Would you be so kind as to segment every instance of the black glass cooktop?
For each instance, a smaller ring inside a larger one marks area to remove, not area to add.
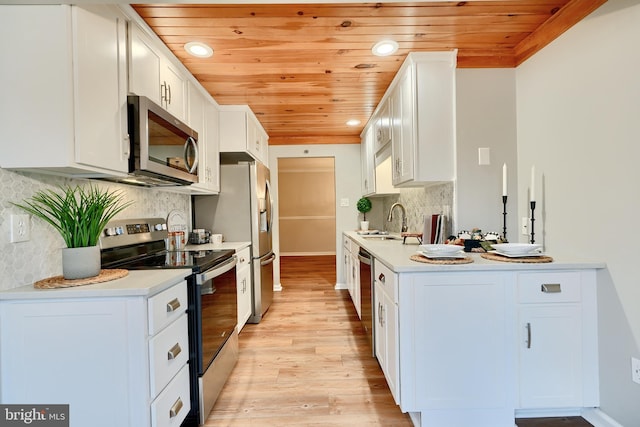
[[[192,250],[190,251],[162,251],[152,254],[140,255],[134,258],[124,259],[113,259],[107,262],[103,262],[103,268],[120,268],[132,270],[151,269],[191,268],[195,272],[203,272],[233,256],[234,250]]]

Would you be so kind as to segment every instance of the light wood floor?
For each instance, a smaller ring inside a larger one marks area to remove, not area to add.
[[[402,413],[393,400],[381,371],[368,345],[347,291],[335,291],[335,256],[317,257],[281,257],[281,282],[284,290],[275,294],[274,301],[262,322],[257,325],[247,324],[241,332],[239,361],[222,391],[205,425],[210,426],[386,426],[413,426],[408,416]],[[519,427],[582,427],[590,424],[575,424],[582,419],[565,419],[570,423],[554,424],[555,419],[546,424],[518,423]]]

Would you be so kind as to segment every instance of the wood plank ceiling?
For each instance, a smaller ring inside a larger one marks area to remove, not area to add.
[[[607,0],[501,0],[495,1],[421,2],[406,3],[262,4],[182,4],[132,5],[137,12],[220,104],[249,104],[270,137],[270,144],[359,143],[361,131],[408,53],[412,51],[432,51],[458,49],[458,67],[516,67]],[[387,57],[376,57],[371,52],[371,46],[383,38],[392,38],[400,44],[399,52]],[[214,55],[206,60],[189,56],[182,47],[189,41],[205,42],[214,49]],[[347,119],[358,119],[362,123],[354,128],[346,126]]]

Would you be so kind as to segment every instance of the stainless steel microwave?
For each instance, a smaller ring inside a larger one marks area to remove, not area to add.
[[[154,186],[171,186],[188,185],[198,182],[198,165],[199,161],[198,133],[183,122],[172,115],[163,108],[144,96],[130,95],[128,99],[128,129],[131,146],[129,164],[130,180],[122,180],[135,184]]]

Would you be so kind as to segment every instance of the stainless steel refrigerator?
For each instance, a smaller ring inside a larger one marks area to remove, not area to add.
[[[193,196],[194,228],[204,228],[223,235],[225,241],[250,241],[252,253],[253,310],[249,322],[258,324],[273,301],[273,264],[275,257],[272,248],[273,198],[270,186],[270,176],[269,169],[261,163],[256,161],[220,166],[221,192],[216,196]]]

